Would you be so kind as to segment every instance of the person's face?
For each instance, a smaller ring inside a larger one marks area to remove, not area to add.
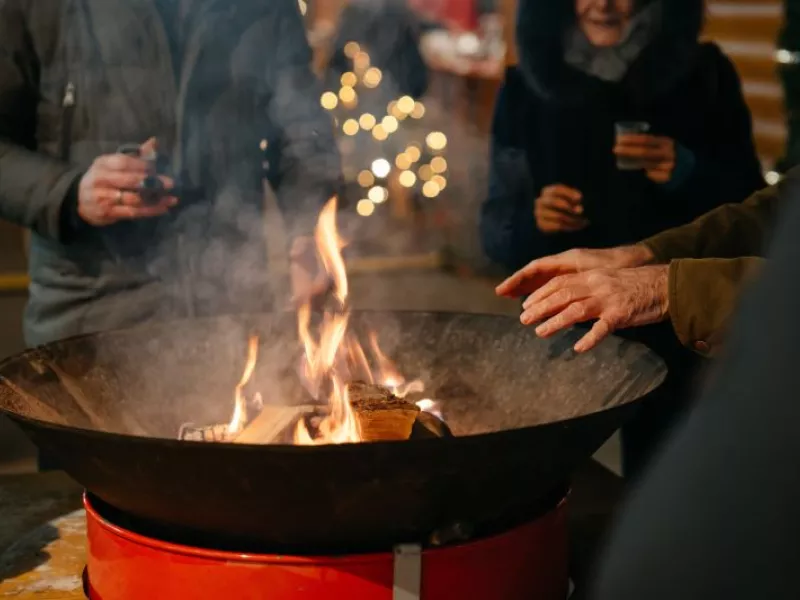
[[[634,0],[575,0],[576,13],[578,25],[591,44],[598,47],[610,47],[618,45],[621,41],[634,9]]]

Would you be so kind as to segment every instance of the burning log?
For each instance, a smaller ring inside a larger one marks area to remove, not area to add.
[[[239,444],[268,444],[282,441],[287,433],[297,421],[305,415],[314,411],[316,407],[307,405],[299,406],[285,406],[265,405],[261,413],[250,422],[232,441]]]
[[[223,424],[219,424],[201,427],[196,427],[193,423],[188,423],[181,426],[178,435],[178,439],[184,441],[207,442],[225,442],[230,441],[228,431],[228,425]]]
[[[414,424],[421,411],[416,405],[396,396],[388,389],[383,386],[361,382],[354,382],[347,385],[347,396],[358,420],[362,441],[367,442],[372,441],[405,440],[410,438]]]

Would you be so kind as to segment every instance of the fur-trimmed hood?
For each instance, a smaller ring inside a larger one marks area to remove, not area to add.
[[[591,98],[593,90],[608,84],[568,64],[565,59],[565,35],[575,24],[574,0],[520,0],[517,23],[517,42],[519,53],[519,68],[528,86],[545,99],[571,103],[578,103]],[[698,39],[703,24],[704,4],[702,0],[639,0],[642,6],[656,2],[662,3],[659,24],[645,48],[631,65],[620,84],[641,99],[659,95],[677,84],[693,65],[699,44]]]

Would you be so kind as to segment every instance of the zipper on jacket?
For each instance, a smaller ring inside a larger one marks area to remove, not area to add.
[[[61,132],[60,155],[62,160],[66,161],[70,161],[70,150],[72,134],[72,128],[73,118],[76,102],[76,91],[75,86],[72,82],[68,82],[65,87],[62,102],[62,127]]]

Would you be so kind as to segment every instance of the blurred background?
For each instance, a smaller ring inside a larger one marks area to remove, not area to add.
[[[517,0],[409,0],[402,15],[380,10],[376,22],[366,25],[363,20],[376,17],[358,12],[365,3],[342,0],[300,0],[314,57],[315,69],[326,87],[320,104],[334,116],[347,185],[342,205],[343,232],[351,242],[348,257],[356,306],[364,307],[424,309],[518,314],[517,304],[497,299],[492,290],[502,273],[484,257],[478,234],[479,211],[487,193],[489,141],[494,103],[507,66],[516,62],[513,22]],[[755,142],[768,181],[773,182],[800,159],[800,138],[794,109],[800,104],[800,38],[793,0],[709,0],[704,36],[718,43],[736,65],[753,119]],[[27,290],[26,237],[22,230],[0,221],[0,357],[23,350],[22,319]],[[36,468],[34,449],[10,423],[0,419],[0,473],[25,472]],[[373,31],[381,56],[371,56],[347,33]],[[271,252],[278,278],[287,260],[278,241]],[[599,455],[604,462],[616,468],[618,462],[614,440]],[[272,205],[264,227],[281,232],[280,218]],[[398,67],[390,63],[397,46],[410,53]]]

